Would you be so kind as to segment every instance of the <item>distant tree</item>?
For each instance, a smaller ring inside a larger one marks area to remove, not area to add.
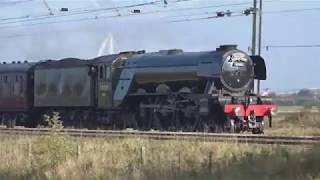
[[[269,92],[268,96],[269,94],[269,97],[276,97],[278,95],[274,92]]]
[[[304,89],[300,90],[297,94],[297,96],[309,97],[313,97],[314,95],[311,90],[307,89]]]

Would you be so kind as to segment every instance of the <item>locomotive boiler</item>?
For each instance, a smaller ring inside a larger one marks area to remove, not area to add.
[[[265,78],[258,77],[258,72],[255,73],[253,60],[245,53],[236,49],[236,46],[228,46],[222,46],[215,51],[203,52],[184,52],[178,49],[168,50],[164,50],[154,53],[142,54],[134,56],[126,64],[120,78],[120,86],[125,88],[121,90],[127,91],[132,83],[136,85],[134,91],[141,92],[186,92],[203,92],[206,86],[208,81],[212,81],[212,88],[228,93],[241,93],[252,90],[249,87],[252,83],[255,77],[262,80]],[[256,61],[261,60],[254,57]],[[131,82],[127,81],[127,79],[133,80]],[[263,61],[261,66],[265,66]]]

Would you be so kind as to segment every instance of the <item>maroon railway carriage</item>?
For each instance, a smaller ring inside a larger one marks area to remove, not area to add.
[[[35,63],[21,62],[13,62],[9,64],[4,63],[0,65],[0,112],[1,124],[10,127],[14,127],[15,121],[19,120],[23,121],[27,112],[32,108],[33,97],[32,86],[33,88],[32,81],[33,72],[32,69]]]

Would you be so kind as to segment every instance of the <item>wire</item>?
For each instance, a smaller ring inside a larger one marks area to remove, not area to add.
[[[203,17],[197,18],[187,19],[175,20],[167,22],[168,23],[173,23],[184,22],[193,21],[206,20],[220,18],[228,18],[232,17],[247,16],[243,14],[235,14],[237,15],[223,16],[224,17],[219,16],[215,16]]]
[[[67,14],[57,15],[44,17],[40,19],[42,20],[48,18],[54,18],[70,16],[76,15],[80,15],[88,13],[96,12],[101,11],[115,10],[119,9],[136,7],[148,5],[152,5],[163,1],[158,1],[160,0],[156,1],[131,5],[123,6],[108,8],[102,8],[88,9],[79,11],[75,11],[71,13]],[[144,14],[150,14],[163,13],[181,11],[186,11],[193,10],[206,9],[220,7],[231,6],[235,6],[242,5],[251,4],[251,2],[244,2],[240,3],[233,3],[217,5],[202,6],[198,7],[183,8],[171,9],[160,11],[145,12]],[[30,19],[21,21],[17,21],[4,23],[0,23],[0,25],[7,24],[17,23],[38,20],[38,18],[36,19]],[[192,0],[178,0],[174,2],[183,2],[190,1]],[[27,16],[30,17],[32,16]]]
[[[313,11],[320,10],[320,8],[308,8],[306,9],[289,9],[285,10],[271,11],[264,11],[263,14],[272,14],[285,13],[302,12],[309,11]],[[169,21],[169,23],[172,22],[180,22],[193,21],[209,19],[213,19],[209,17],[202,17],[200,18],[191,18],[181,19],[177,20]],[[185,17],[189,17],[203,15],[207,15],[212,12],[207,12],[200,14],[201,13],[195,14],[194,14],[183,16]],[[175,16],[178,17],[180,16]]]
[[[30,24],[23,24],[11,26],[0,26],[0,28],[4,29],[7,28],[13,28],[25,26],[30,26],[46,24],[53,24],[67,22],[75,22],[93,20],[109,18],[124,17],[136,15],[157,14],[157,13],[172,12],[191,10],[218,7],[230,6],[235,5],[241,5],[250,3],[248,2],[243,2],[241,3],[234,3],[219,5],[215,5],[196,7],[174,9],[172,9],[160,11],[151,11],[138,14],[127,14],[119,16],[119,15],[104,16],[98,17],[100,16],[82,18],[76,19],[63,20],[47,22],[43,22]],[[320,8],[310,8],[308,9],[295,9],[283,10],[275,11],[263,12],[267,14],[276,13],[278,13],[307,11],[314,10],[320,10]],[[218,18],[215,16],[207,16],[209,17],[192,18],[180,19],[176,20],[168,21],[166,23],[191,21],[202,20]],[[144,3],[133,5],[122,6],[119,8],[126,8],[139,6],[143,6],[147,4],[153,4],[160,1],[154,1],[152,2]],[[49,18],[46,16],[44,17],[40,17],[36,20],[42,19],[41,20]],[[232,17],[237,16],[244,16],[244,14],[241,14],[237,15],[232,15]],[[105,8],[103,9],[115,10],[114,6],[113,8]],[[8,23],[0,23],[0,25],[6,24]],[[48,16],[51,17],[56,17],[54,16]],[[272,1],[267,1],[270,2],[274,2]],[[64,15],[67,16],[69,15]],[[9,23],[10,24],[13,22]]]
[[[122,6],[115,6],[111,8],[101,8],[87,9],[80,8],[81,10],[72,11],[68,11],[71,13],[60,15],[62,14],[53,16],[52,17],[53,13],[48,4],[45,0],[43,0],[43,2],[46,7],[49,11],[50,12],[50,16],[46,15],[47,16],[41,15],[41,21],[42,19],[51,18],[56,18],[68,16],[78,15],[95,12],[103,11],[114,10],[116,11],[118,15],[120,14],[119,9],[122,9],[136,7],[148,5],[153,5],[162,1],[160,0],[149,2],[137,4]],[[13,20],[25,18],[33,18],[27,20],[4,23],[1,24],[7,24],[24,22],[38,20],[39,16],[33,16],[28,15],[21,17],[22,16],[16,17],[15,17],[0,19],[0,21]],[[170,2],[170,4],[175,3],[191,1],[194,1],[192,0],[175,0],[177,1]],[[32,0],[27,0],[25,1],[22,2],[30,1],[34,1]],[[129,1],[127,2],[131,2],[133,1]]]
[[[97,20],[111,18],[124,17],[129,16],[133,16],[136,14],[126,14],[128,15],[124,15],[118,16],[120,15],[101,16],[89,17],[73,19],[61,20],[46,22],[42,22],[30,24],[24,25],[24,24],[12,26],[8,26],[0,27],[2,29],[7,29],[20,27],[31,26],[52,24],[56,24],[70,22],[70,23],[75,22],[88,21],[93,20]]]
[[[184,17],[198,16],[209,15],[215,14],[219,12],[220,11],[208,11],[199,13],[187,14],[180,14],[171,16],[167,16],[167,18],[171,18]],[[238,10],[239,13],[242,13],[243,11]],[[230,10],[230,13],[234,13],[236,12],[231,12]]]
[[[88,9],[83,12],[77,12],[73,14],[52,15],[50,16],[39,15],[37,18],[20,20],[19,21],[15,21],[0,23],[0,25],[4,25],[11,24],[26,22],[36,21],[48,19],[50,18],[65,17],[72,15],[78,15],[91,12],[93,11],[108,10],[116,10],[122,8],[126,8],[137,7],[141,6],[150,5],[160,2],[161,1],[153,1],[151,2],[143,3],[132,5],[122,6],[118,7],[106,8],[93,9],[89,10]],[[234,3],[215,5],[203,6],[197,7],[181,8],[171,9],[159,11],[150,11],[142,13],[139,15],[154,14],[183,11],[195,10],[213,8],[229,6],[235,6],[242,5],[251,4],[251,2],[244,2],[240,3]],[[0,26],[2,28],[12,28],[24,26],[31,26],[45,24],[47,23],[32,23],[34,24],[30,24],[11,26]],[[75,21],[93,20],[98,18],[100,18],[96,16],[93,18],[80,18],[79,20],[75,19]],[[192,0],[178,0],[174,2],[183,2],[190,1]],[[47,24],[57,23],[55,22],[49,22]],[[71,22],[68,20],[66,21],[60,21],[63,22]],[[125,17],[130,15],[123,15]],[[267,2],[271,2],[273,0],[271,0]],[[132,15],[136,15],[138,14],[134,14]],[[115,17],[117,16],[113,16],[111,17]]]
[[[0,23],[0,25],[10,24],[26,22],[33,21],[49,19],[54,18],[71,16],[76,15],[80,15],[97,12],[102,11],[107,11],[121,9],[126,9],[135,7],[139,7],[148,5],[152,5],[161,1],[158,0],[156,1],[148,2],[144,3],[134,4],[122,6],[112,7],[106,8],[102,8],[88,9],[80,11],[67,14],[54,15],[46,16],[41,15],[31,19],[26,19],[15,21]]]
[[[233,6],[237,6],[242,5],[251,4],[251,2],[244,2],[240,3],[234,3],[226,4],[216,5],[212,5],[196,7],[185,8],[173,9],[166,10],[160,11],[147,12],[147,14],[156,13],[163,13],[170,12],[187,11],[192,10],[207,9],[220,7]]]
[[[8,18],[4,18],[0,19],[0,21],[12,20],[19,19],[28,18],[31,16],[27,15],[26,16],[12,17]]]
[[[264,46],[266,49],[266,51],[270,50],[272,48],[316,48],[320,47],[320,44],[311,44],[307,45],[270,45]]]

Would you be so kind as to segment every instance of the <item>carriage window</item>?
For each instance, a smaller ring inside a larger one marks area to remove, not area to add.
[[[103,66],[100,66],[99,71],[99,75],[100,79],[103,79],[104,70]]]
[[[3,79],[4,82],[7,82],[8,81],[8,77],[6,76],[4,76]]]
[[[19,76],[19,78],[21,85],[20,89],[20,93],[23,97],[24,90],[24,87],[23,76]]]
[[[110,79],[111,75],[111,71],[110,66],[107,66],[106,69],[106,79]]]

